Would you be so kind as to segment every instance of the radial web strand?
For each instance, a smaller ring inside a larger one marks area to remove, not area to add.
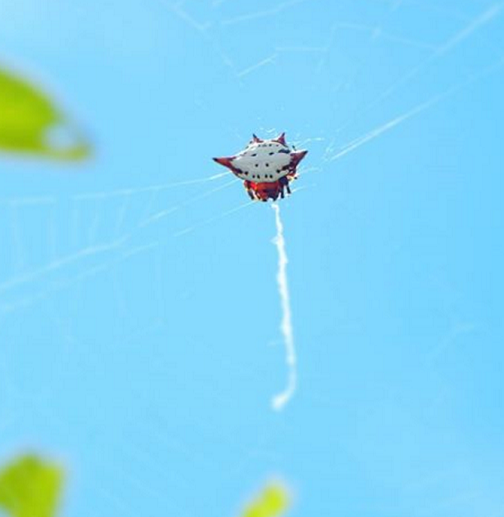
[[[288,369],[288,378],[287,385],[283,391],[272,398],[272,405],[275,410],[281,410],[293,396],[295,392],[297,383],[296,356],[292,320],[292,315],[288,285],[287,270],[287,266],[288,260],[286,252],[285,242],[279,204],[274,203],[272,206],[275,212],[275,218],[277,234],[273,242],[277,248],[278,258],[277,284],[282,308],[282,317],[280,326],[286,351],[286,362]]]

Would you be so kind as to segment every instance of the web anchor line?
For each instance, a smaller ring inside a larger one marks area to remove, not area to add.
[[[287,268],[288,260],[286,250],[283,225],[280,214],[280,206],[275,202],[272,206],[275,213],[275,218],[277,234],[273,242],[277,248],[278,258],[277,284],[282,310],[282,317],[280,327],[286,352],[286,363],[288,370],[288,377],[287,384],[284,390],[272,398],[272,408],[278,411],[282,410],[295,393],[297,385],[296,353],[294,343],[294,337],[292,319],[292,315],[288,285]]]

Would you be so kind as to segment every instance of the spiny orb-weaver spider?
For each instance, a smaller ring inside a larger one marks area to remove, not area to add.
[[[269,199],[276,200],[285,197],[285,190],[288,194],[292,193],[288,184],[297,177],[297,166],[307,153],[307,150],[296,150],[288,146],[285,139],[285,133],[281,133],[278,137],[271,139],[260,139],[255,135],[244,150],[233,156],[228,157],[214,158],[216,162],[230,169],[236,176],[244,181],[244,186],[251,199],[265,202]]]

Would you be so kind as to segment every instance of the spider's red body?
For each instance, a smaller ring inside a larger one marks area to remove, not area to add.
[[[279,196],[284,197],[284,189],[288,188],[288,182],[297,178],[296,174],[289,177],[286,177],[287,181],[282,181],[282,179],[271,182],[260,182],[258,183],[246,180],[244,184],[245,189],[250,193],[254,193],[250,198],[267,202],[268,199],[277,200]],[[288,191],[290,194],[290,189]]]
[[[284,132],[275,139],[265,140],[260,139],[254,135],[247,147],[239,153],[231,157],[213,158],[216,162],[228,168],[238,177],[244,181],[244,185],[251,199],[263,201],[276,200],[280,197],[284,197],[286,191],[291,194],[289,182],[297,178],[297,166],[307,153],[307,151],[297,151],[286,144]]]

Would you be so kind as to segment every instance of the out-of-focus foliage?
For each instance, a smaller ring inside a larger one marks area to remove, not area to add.
[[[11,152],[37,155],[62,160],[79,160],[89,155],[90,147],[83,137],[79,135],[76,128],[71,126],[67,118],[58,108],[48,96],[35,86],[5,70],[0,67],[0,150]],[[61,128],[69,131],[74,141],[69,144],[60,146],[51,141],[51,131]]]
[[[279,485],[273,484],[267,486],[257,497],[257,498],[248,505],[242,514],[242,517],[279,517],[285,513],[289,505],[289,497],[286,489]]]
[[[54,517],[57,509],[63,477],[62,470],[56,465],[45,462],[34,456],[25,456],[18,459],[0,471],[0,507],[11,517]]]

